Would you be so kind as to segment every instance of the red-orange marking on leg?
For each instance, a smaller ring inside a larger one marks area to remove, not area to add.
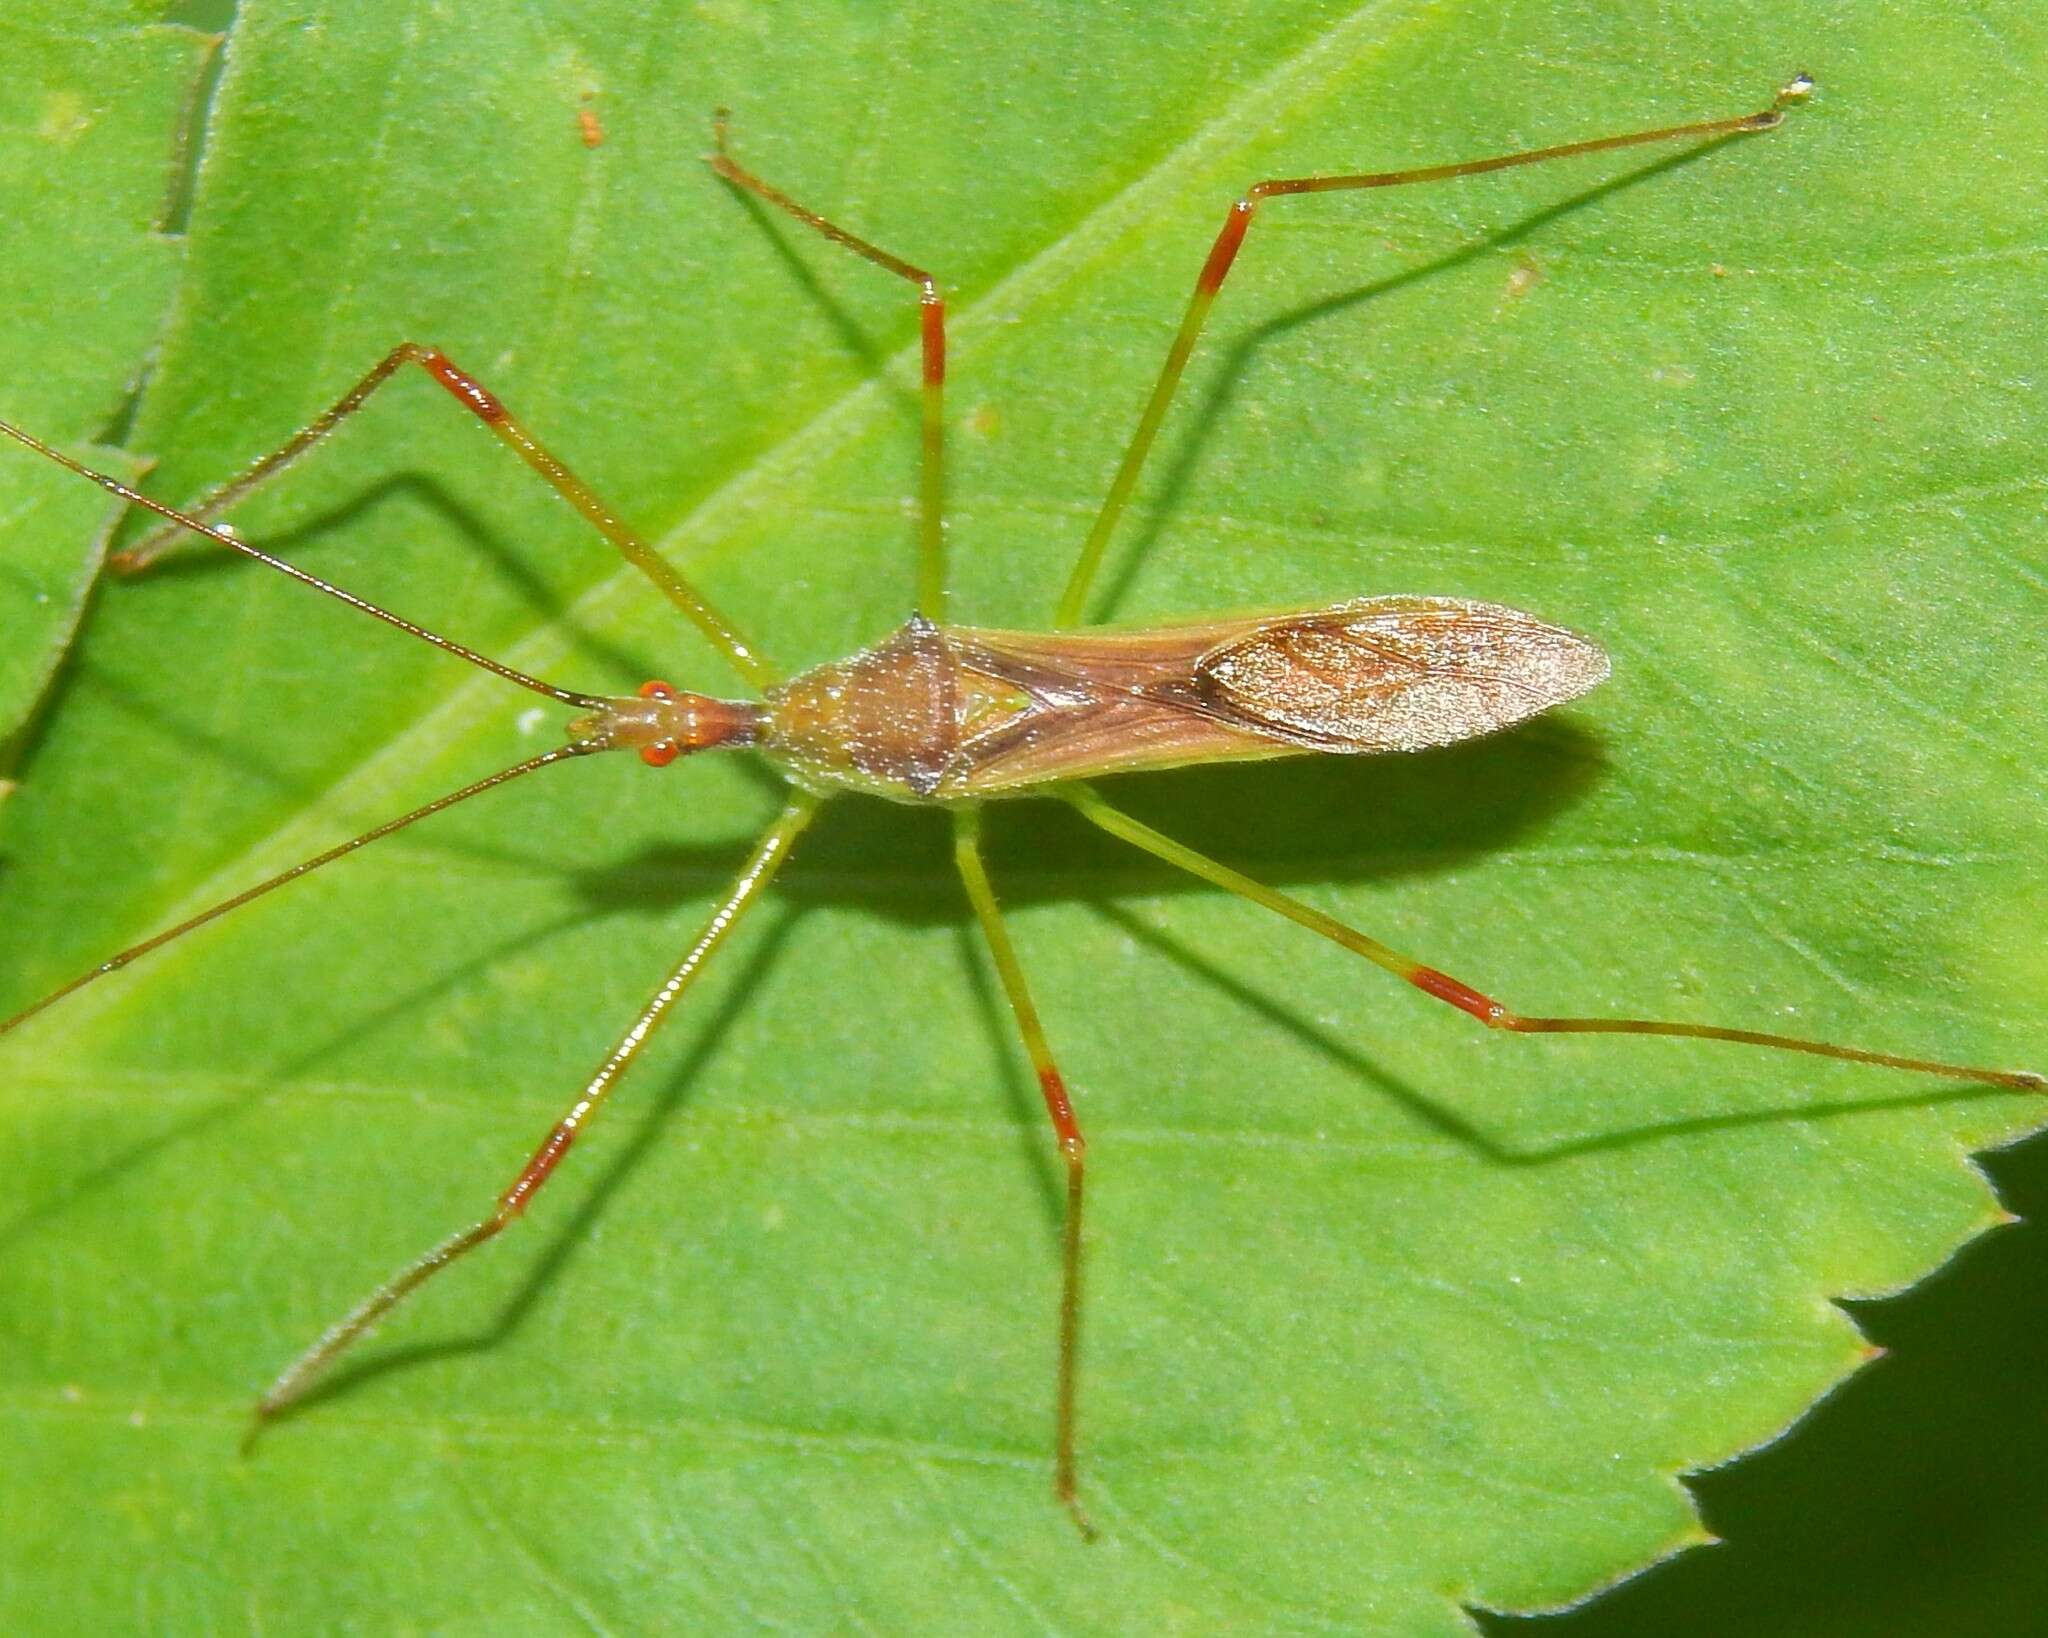
[[[506,1215],[523,1210],[526,1201],[543,1183],[575,1140],[576,1128],[563,1123],[557,1126],[534,1154],[516,1181],[500,1199],[500,1211]]]
[[[1507,1009],[1496,1001],[1453,977],[1428,967],[1417,967],[1408,980],[1424,992],[1453,1005],[1489,1025],[1497,1024],[1508,1016]]]
[[[1239,200],[1233,207],[1209,254],[1197,281],[1197,290],[1213,295],[1218,289],[1229,271],[1247,232],[1253,207],[1249,200]]]
[[[1062,1150],[1071,1158],[1077,1158],[1086,1147],[1064,1083],[1057,1069],[1048,1066],[1037,1071],[1042,1092]]]
[[[421,355],[421,362],[444,387],[486,421],[496,423],[507,419],[507,414],[499,400],[478,382],[466,375],[438,350],[430,350]]]
[[[923,382],[930,387],[942,384],[945,376],[944,302],[935,292],[927,291],[921,306],[921,330],[923,346]]]

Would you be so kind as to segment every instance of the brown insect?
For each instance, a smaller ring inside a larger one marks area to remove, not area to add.
[[[1498,1031],[1654,1035],[1734,1042],[2034,1091],[2048,1084],[2040,1074],[1951,1064],[1735,1027],[1639,1019],[1528,1016],[1126,816],[1081,782],[1093,776],[1224,760],[1417,750],[1491,733],[1583,694],[1609,673],[1597,644],[1528,614],[1485,602],[1409,595],[1368,597],[1313,610],[1244,615],[1136,631],[1079,627],[1106,543],[1126,505],[1202,326],[1261,203],[1279,196],[1438,181],[1613,149],[1767,131],[1811,87],[1802,75],[1761,112],[1414,170],[1261,181],[1234,203],[1208,256],[1162,371],[1046,633],[981,629],[946,621],[942,532],[944,304],[932,276],[802,207],[732,159],[720,114],[714,172],[917,288],[923,367],[920,574],[916,615],[876,647],[786,680],[713,607],[517,422],[497,397],[435,348],[403,343],[286,445],[184,512],[147,498],[3,423],[1,431],[170,523],[114,561],[140,568],[185,530],[199,534],[520,686],[576,709],[565,745],[492,775],[311,858],[109,959],[0,1024],[9,1033],[63,997],[248,901],[428,816],[545,766],[625,748],[656,768],[705,749],[752,748],[786,777],[791,793],[706,925],[488,1213],[413,1261],[335,1324],[277,1379],[255,1407],[259,1426],[289,1407],[335,1359],[429,1278],[499,1233],[525,1210],[660,1024],[776,873],[824,799],[844,789],[951,809],[958,869],[1041,1087],[1067,1177],[1055,1423],[1054,1489],[1084,1531],[1074,1447],[1086,1144],[982,862],[979,812],[984,799],[1036,792],[1061,798],[1105,831],[1196,877],[1276,911]],[[575,507],[759,689],[759,701],[722,701],[650,681],[636,697],[602,698],[560,688],[481,655],[284,562],[209,521],[310,449],[407,364],[425,369]]]

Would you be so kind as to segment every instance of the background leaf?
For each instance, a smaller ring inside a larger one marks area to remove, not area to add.
[[[0,1227],[6,1606],[106,1626],[308,1625],[348,1609],[382,1625],[1461,1630],[1461,1605],[1555,1605],[1700,1535],[1675,1475],[1770,1438],[1864,1354],[1830,1296],[1896,1288],[1998,1217],[1965,1152],[2023,1131],[2035,1105],[1863,1072],[1654,1043],[1506,1043],[1029,805],[997,813],[995,872],[1095,1145],[1083,1441],[1089,1499],[1107,1539],[1084,1553],[1047,1496],[1055,1215],[1042,1120],[964,922],[935,816],[845,802],[524,1231],[450,1280],[247,1463],[232,1452],[252,1392],[394,1262],[484,1207],[684,941],[776,795],[737,758],[651,775],[630,760],[543,776],[242,914],[8,1041],[0,1129],[28,1179]],[[446,345],[791,666],[874,640],[909,604],[914,311],[892,282],[759,218],[701,172],[710,107],[732,105],[742,154],[783,187],[945,274],[954,304],[956,609],[991,624],[1044,618],[1225,202],[1256,175],[1437,160],[1755,107],[1799,65],[1822,77],[1822,102],[1771,138],[1347,201],[1286,201],[1259,223],[1109,580],[1125,619],[1404,589],[1499,597],[1601,636],[1617,679],[1557,723],[1441,757],[1157,776],[1120,791],[1146,817],[1527,1006],[1750,1021],[1980,1060],[2039,1062],[2043,567],[2039,318],[2040,26],[2015,8],[1944,23],[1903,7],[1270,7],[1245,15],[584,4],[547,15],[251,3],[230,36],[173,322],[130,440],[165,496],[191,495],[286,436],[404,334]],[[9,806],[6,1006],[171,917],[557,736],[554,716],[263,574],[200,553],[103,597]],[[425,380],[407,383],[237,523],[323,573],[574,687],[729,683],[712,656]]]
[[[0,356],[9,360],[6,415],[70,451],[115,426],[161,323],[178,265],[179,242],[163,230],[178,205],[180,143],[208,39],[190,29],[159,24],[154,6],[110,3],[51,5],[34,0],[0,16],[0,49],[10,64],[8,92],[0,98],[0,265],[6,268],[6,301],[0,305]],[[9,544],[0,562],[0,746],[6,748],[52,674],[78,619],[98,561],[98,537],[111,517],[105,496],[52,467],[10,457],[0,483],[0,530]],[[118,452],[93,451],[101,466],[121,465]]]

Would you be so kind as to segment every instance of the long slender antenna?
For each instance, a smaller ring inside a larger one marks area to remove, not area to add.
[[[249,544],[226,529],[210,525],[136,491],[115,478],[88,467],[13,424],[0,419],[0,432],[74,473],[127,501],[226,547],[498,677],[559,702],[587,710],[601,709],[603,699],[561,689],[440,635]]]
[[[176,925],[127,948],[47,994],[0,1023],[2,1037],[62,999],[192,931],[265,894],[414,823],[542,767],[607,749],[603,742],[577,739],[475,782],[301,862],[182,921]]]

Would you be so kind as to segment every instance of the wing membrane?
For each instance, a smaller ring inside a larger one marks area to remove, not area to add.
[[[1201,656],[1196,665],[1197,692],[1205,705],[1225,719],[1324,750],[1365,753],[1442,745],[1496,731],[1584,693],[1609,675],[1608,658],[1592,641],[1505,606],[1451,598],[1388,597],[1363,599],[1297,616],[1276,617]]]

